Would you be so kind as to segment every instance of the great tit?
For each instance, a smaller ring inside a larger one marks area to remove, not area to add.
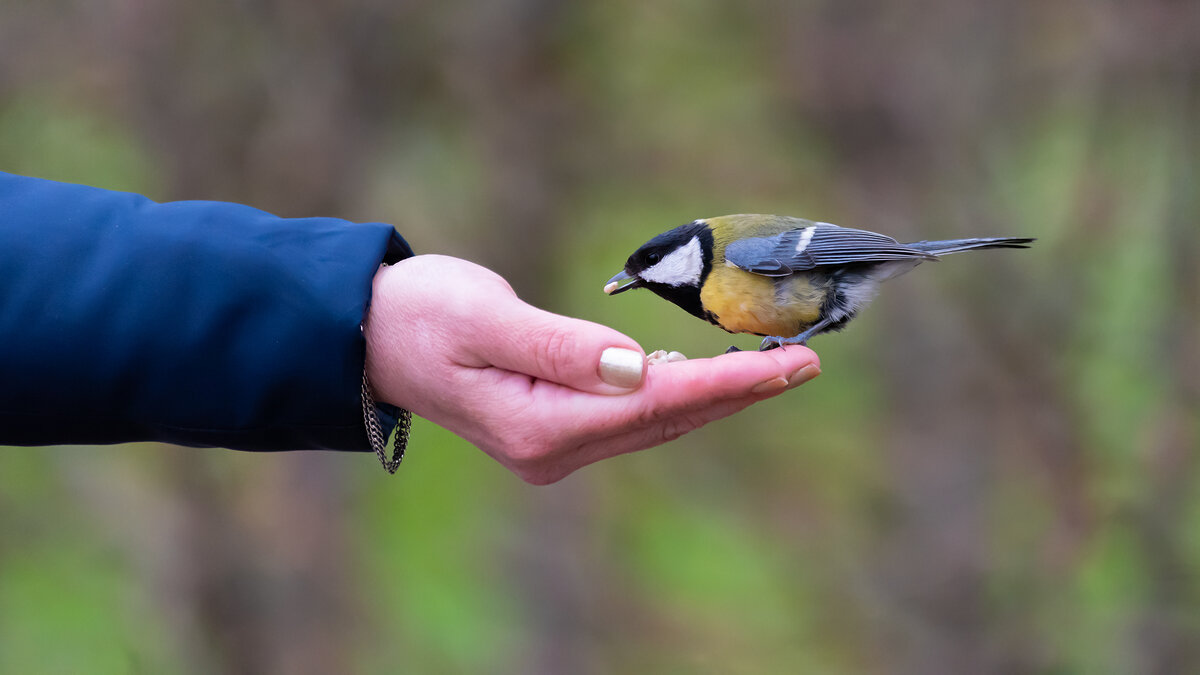
[[[968,250],[994,248],[1028,248],[1031,238],[976,238],[904,243],[878,233],[785,216],[754,214],[738,214],[695,220],[654,237],[629,256],[623,271],[612,277],[603,289],[610,296],[641,286],[729,332],[764,336],[760,351],[790,343],[804,345],[814,335],[843,328],[875,295],[881,282],[909,271],[924,261],[935,261],[944,255]]]

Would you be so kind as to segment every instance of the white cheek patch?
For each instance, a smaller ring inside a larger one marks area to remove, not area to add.
[[[642,280],[674,286],[695,285],[699,284],[703,268],[702,251],[700,242],[698,237],[693,237],[688,243],[674,250],[668,254],[658,263],[642,271],[638,275]]]

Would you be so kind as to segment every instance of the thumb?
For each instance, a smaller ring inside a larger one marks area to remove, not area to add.
[[[477,357],[493,366],[550,381],[585,392],[600,394],[626,394],[640,387],[645,375],[646,361],[644,352],[635,341],[615,330],[596,323],[554,314],[534,307],[514,298],[515,302],[494,314],[497,322],[490,328],[488,338],[478,342]]]

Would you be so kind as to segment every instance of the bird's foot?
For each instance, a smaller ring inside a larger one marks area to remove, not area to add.
[[[806,346],[807,341],[811,336],[805,333],[803,333],[797,336],[789,338],[771,336],[764,338],[759,348],[759,351],[766,351],[777,348],[783,347],[784,345],[795,344]]]
[[[724,353],[726,354],[738,352],[743,351],[743,350],[738,347],[734,345],[731,345]]]

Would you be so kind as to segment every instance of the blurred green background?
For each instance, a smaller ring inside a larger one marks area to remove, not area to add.
[[[1111,2],[1018,0],[601,2],[384,0],[304,1],[8,0],[0,5],[0,170],[173,198],[235,200],[288,216],[329,215],[394,223],[418,251],[457,255],[494,267],[535,305],[616,326],[645,345],[705,357],[758,339],[725,335],[644,292],[605,298],[601,285],[650,235],[698,217],[746,211],[791,214],[887,232],[902,239],[1004,235],[1039,237],[1033,250],[967,254],[896,280],[845,333],[814,339],[825,374],[811,384],[657,449],[596,464],[549,488],[528,487],[456,436],[419,420],[401,473],[388,479],[372,457],[317,453],[256,454],[137,445],[103,448],[5,448],[0,459],[0,673],[1200,673],[1200,170],[1200,4],[1189,0]]]

